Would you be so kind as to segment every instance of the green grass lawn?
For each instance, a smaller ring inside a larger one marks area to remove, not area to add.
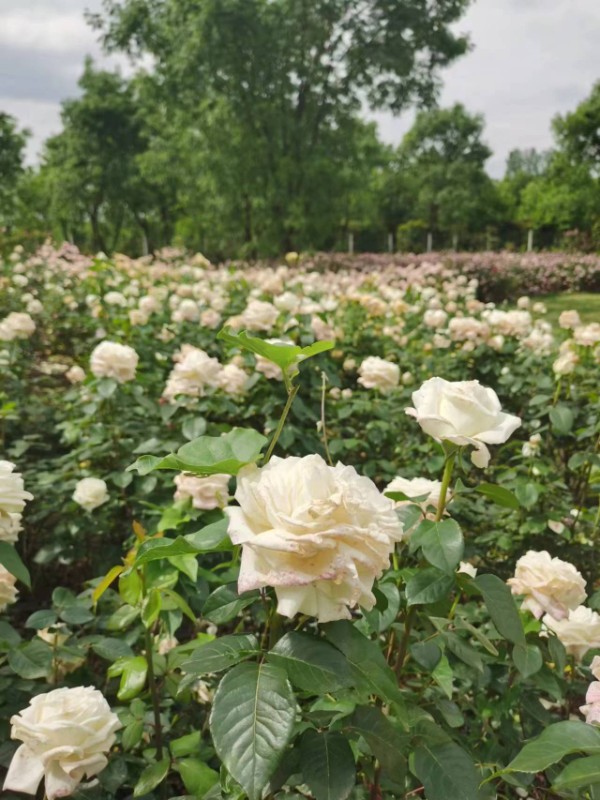
[[[558,322],[558,317],[562,311],[573,309],[577,310],[583,322],[587,323],[592,322],[600,322],[600,293],[595,294],[591,293],[559,293],[531,298],[535,301],[543,301],[548,309],[547,320],[554,324]]]

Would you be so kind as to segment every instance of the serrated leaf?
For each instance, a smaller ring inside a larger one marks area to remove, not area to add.
[[[356,770],[353,753],[346,738],[340,732],[320,732],[310,729],[303,734],[300,747],[303,779],[309,787],[316,800],[346,800],[354,787],[356,776]]]
[[[560,435],[566,435],[571,431],[574,423],[574,417],[573,413],[569,407],[563,404],[559,404],[550,409],[549,416],[553,430]]]
[[[170,758],[165,758],[146,768],[142,773],[134,789],[133,797],[142,797],[150,792],[164,780],[169,770],[170,762]]]
[[[220,436],[203,436],[183,445],[178,451],[163,458],[144,455],[126,469],[137,470],[141,476],[157,469],[170,469],[187,472],[197,475],[208,475],[220,473],[236,475],[242,467],[257,460],[267,440],[263,435],[251,429],[234,428],[229,432]]]
[[[446,598],[450,595],[455,582],[454,575],[449,575],[433,567],[418,572],[407,581],[406,588],[406,594],[407,602],[409,606],[421,604],[426,605]]]
[[[348,661],[336,647],[321,639],[306,633],[290,632],[282,637],[268,655],[269,661],[284,669],[293,685],[305,691],[322,694],[335,691],[354,684]]]
[[[157,538],[144,541],[139,548],[134,562],[134,566],[140,566],[147,563],[164,558],[190,554],[197,554],[198,550],[188,541],[179,535],[176,539]]]
[[[405,760],[403,756],[406,751],[409,740],[408,735],[398,730],[380,708],[373,706],[358,706],[347,724],[365,739],[372,753],[378,760],[387,774],[396,781],[402,781],[406,768]]]
[[[538,647],[532,644],[527,644],[526,646],[520,645],[515,645],[512,654],[513,661],[518,670],[525,679],[537,672],[543,667],[543,660],[542,655]]]
[[[521,751],[508,765],[506,769],[510,771],[532,773],[537,773],[558,762],[568,755],[580,752],[596,755],[600,754],[600,730],[581,721],[567,720],[552,724],[544,730],[541,735],[526,744]]]
[[[590,785],[600,783],[600,755],[595,755],[577,759],[569,763],[565,768],[553,781],[552,788],[557,791],[571,790],[576,788]]]
[[[22,678],[26,679],[33,680],[45,677],[49,674],[52,664],[52,649],[44,642],[40,639],[36,637],[31,641],[18,648],[11,650],[8,654],[8,663],[12,670]]]
[[[180,774],[187,791],[191,793],[194,798],[202,798],[219,780],[219,773],[214,770],[198,758],[188,758],[179,761],[176,765],[176,769]]]
[[[524,629],[514,599],[508,586],[496,576],[489,574],[476,576],[474,582],[483,595],[485,603],[491,618],[500,634],[510,642],[526,647],[526,643]]]
[[[491,500],[498,505],[509,509],[517,510],[520,505],[518,499],[512,492],[505,488],[492,483],[481,483],[476,487],[476,491]]]
[[[242,787],[250,800],[260,800],[263,790],[267,784],[291,738],[296,714],[296,702],[290,685],[283,670],[271,664],[238,664],[223,678],[216,692],[210,718],[211,731],[216,751],[229,772]]]
[[[233,634],[221,637],[213,641],[202,644],[196,648],[189,658],[181,664],[182,671],[195,676],[212,673],[216,673],[228,668],[260,652],[258,641],[254,635],[242,634]]]
[[[232,583],[221,586],[209,595],[204,604],[202,611],[203,617],[217,625],[223,624],[234,618],[246,607],[256,600],[260,596],[256,591],[248,592],[239,595],[237,591],[237,584]]]
[[[425,787],[425,794],[428,800],[478,800],[480,779],[474,763],[471,758],[464,750],[453,742],[433,745],[424,744],[416,749],[414,753],[414,772]]]
[[[431,522],[427,520],[428,526],[420,538],[419,542],[423,555],[429,563],[447,574],[453,574],[462,558],[464,551],[464,539],[459,525],[451,518],[437,522]]]

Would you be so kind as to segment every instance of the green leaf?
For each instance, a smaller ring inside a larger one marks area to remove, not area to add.
[[[150,539],[143,542],[139,548],[134,562],[134,566],[140,566],[146,563],[164,558],[190,554],[197,554],[198,550],[187,540],[180,536],[173,540],[164,538]]]
[[[439,646],[433,642],[422,641],[414,643],[410,648],[410,652],[412,656],[417,662],[427,670],[432,671],[437,665],[442,657],[442,652]]]
[[[544,730],[541,735],[526,744],[521,751],[508,765],[506,769],[510,771],[532,773],[540,772],[571,754],[581,752],[588,754],[600,754],[600,729],[581,721],[567,720],[552,724]]]
[[[162,782],[168,773],[170,764],[170,758],[163,758],[162,760],[155,763],[144,769],[134,789],[133,796],[137,798],[146,795]]]
[[[160,591],[156,589],[151,589],[143,604],[141,615],[142,621],[145,627],[149,629],[154,623],[160,614],[162,603]]]
[[[409,606],[420,604],[430,604],[449,597],[455,582],[454,575],[449,575],[433,567],[419,571],[407,581],[406,588],[406,594],[407,602]]]
[[[307,633],[289,632],[282,637],[268,655],[269,661],[286,670],[289,679],[293,685],[312,694],[322,694],[335,691],[353,684],[353,679],[348,661],[336,647],[321,639]]]
[[[571,790],[579,787],[586,786],[596,783],[600,783],[600,755],[596,755],[578,759],[569,763],[566,767],[555,779],[551,787],[557,791]]]
[[[144,455],[126,469],[137,470],[141,476],[157,469],[173,469],[199,475],[209,475],[219,473],[234,475],[244,466],[257,460],[268,439],[253,429],[234,428],[229,432],[217,437],[203,436],[184,445],[175,453],[162,458]]]
[[[185,420],[182,426],[182,432],[184,437],[189,441],[193,440],[201,436],[206,432],[207,422],[203,417],[195,416]]]
[[[460,747],[453,742],[430,745],[425,744],[417,748],[414,753],[414,772],[425,787],[425,795],[428,800],[473,800],[478,800],[478,793],[480,778],[474,763],[469,755]]]
[[[131,699],[140,693],[146,684],[147,666],[146,659],[142,656],[134,656],[117,659],[108,669],[106,674],[110,677],[114,677],[121,676],[120,685],[116,696],[121,700],[127,700]]]
[[[26,627],[39,630],[53,626],[57,620],[57,614],[52,610],[49,609],[45,610],[36,611],[28,617],[25,623]]]
[[[505,488],[492,483],[482,483],[476,487],[476,491],[488,498],[498,505],[515,510],[519,508],[520,504],[517,498],[512,492]]]
[[[349,721],[350,727],[361,735],[367,743],[372,753],[378,760],[387,774],[392,778],[398,781],[402,781],[406,769],[403,757],[409,741],[409,737],[398,730],[380,708],[373,706],[358,706]]]
[[[543,666],[543,660],[542,655],[538,647],[532,644],[527,644],[526,646],[520,645],[515,645],[512,654],[513,662],[524,679],[538,672]]]
[[[326,638],[339,650],[345,655],[356,678],[356,684],[359,689],[365,689],[390,702],[394,702],[403,707],[404,700],[398,686],[395,674],[388,665],[377,644],[364,637],[349,621],[341,620],[336,622],[328,623],[324,627]]]
[[[52,649],[44,642],[37,637],[17,649],[11,650],[8,654],[8,663],[12,670],[22,678],[33,680],[46,677],[50,672],[52,664]]]
[[[178,593],[172,589],[166,587],[162,589],[163,597],[163,607],[167,610],[172,610],[172,607],[169,608],[169,602],[178,609],[195,625],[197,621],[197,617],[192,610],[184,598]],[[168,602],[164,602],[165,598]]]
[[[490,616],[498,631],[504,638],[513,643],[525,647],[526,643],[524,629],[514,599],[508,586],[496,576],[489,574],[476,576],[474,582],[481,592]]]
[[[442,636],[447,648],[451,652],[459,659],[483,674],[484,668],[480,654],[454,633],[444,632]]]
[[[346,800],[352,791],[356,778],[356,770],[353,753],[346,738],[340,732],[318,732],[309,728],[302,737],[300,748],[303,780],[309,787],[316,800]]]
[[[560,435],[568,435],[572,429],[574,422],[574,417],[573,413],[569,407],[563,404],[559,404],[550,409],[549,415],[553,430]]]
[[[527,509],[532,509],[537,503],[539,496],[538,490],[534,484],[530,483],[523,484],[519,484],[515,490],[515,494],[521,506]]]
[[[210,718],[211,731],[216,751],[227,769],[248,795],[249,800],[260,800],[262,793],[277,765],[292,736],[296,712],[296,701],[284,671],[271,664],[238,664],[222,679],[216,692]]]
[[[133,749],[141,740],[144,730],[144,724],[142,720],[134,720],[124,728],[122,735],[122,743],[123,749],[127,751]]]
[[[113,638],[109,637],[105,637],[96,642],[92,646],[92,650],[102,658],[111,661],[111,662],[118,658],[129,657],[133,655],[132,649],[128,643],[122,639]]]
[[[452,669],[446,656],[442,655],[441,659],[432,672],[432,677],[448,697],[451,700],[454,689],[453,684],[453,679],[454,675]]]
[[[419,526],[411,538],[411,543],[416,536],[424,557],[433,566],[448,574],[453,574],[462,558],[464,551],[464,539],[459,525],[451,518],[437,522],[426,520]]]
[[[219,625],[227,622],[233,619],[246,607],[256,600],[259,596],[258,592],[254,591],[245,593],[238,595],[236,583],[231,583],[221,586],[208,596],[204,604],[202,611],[203,617],[214,624]]]
[[[260,649],[258,641],[254,635],[242,634],[233,634],[224,636],[211,642],[203,643],[195,649],[188,660],[184,661],[181,665],[181,670],[195,676],[219,672],[259,653]]]
[[[175,768],[180,774],[187,791],[196,798],[202,798],[219,780],[219,773],[214,770],[198,758],[189,758],[180,761],[176,764]]]
[[[189,543],[199,552],[204,552],[213,550],[217,548],[225,542],[231,547],[231,543],[227,534],[229,521],[227,516],[193,533],[185,535],[185,540]]]
[[[30,575],[28,570],[22,561],[14,546],[5,541],[0,541],[0,565],[4,566],[9,572],[29,588],[31,588],[31,582]]]
[[[334,341],[320,341],[306,347],[302,347],[284,342],[268,342],[258,337],[251,336],[245,330],[235,334],[231,328],[224,328],[217,334],[217,338],[223,340],[232,345],[261,356],[278,365],[288,380],[293,379],[299,372],[298,366],[300,362],[320,353],[333,349]]]

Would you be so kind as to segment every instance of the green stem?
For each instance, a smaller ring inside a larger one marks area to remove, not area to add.
[[[441,488],[435,520],[437,523],[441,520],[443,516],[446,504],[446,499],[450,483],[455,462],[456,454],[453,452],[448,455],[445,462]]]
[[[162,760],[163,754],[163,747],[162,726],[160,712],[160,699],[158,687],[154,673],[153,654],[154,649],[151,632],[149,628],[145,628],[145,651],[147,666],[147,674],[153,709],[155,736],[156,756],[158,761]],[[144,564],[142,574],[142,595],[145,600],[146,594],[146,566]]]
[[[265,456],[264,461],[265,465],[269,461],[275,446],[281,434],[286,419],[299,388],[299,384],[290,388],[288,392],[288,397],[273,437]]]
[[[327,459],[330,466],[333,466],[333,462],[331,456],[328,445],[328,441],[326,424],[325,405],[325,395],[327,378],[326,373],[322,370],[321,412],[321,427],[322,439]]]
[[[395,666],[395,672],[397,677],[399,678],[405,661],[413,622],[416,609],[413,605],[407,612],[404,623],[404,630],[402,639],[400,643]]]

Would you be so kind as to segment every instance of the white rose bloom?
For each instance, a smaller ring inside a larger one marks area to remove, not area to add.
[[[136,308],[135,309],[131,309],[128,313],[130,323],[134,326],[138,325],[142,326],[147,324],[149,320],[149,316],[144,312],[140,309]]]
[[[385,489],[385,493],[394,492],[400,492],[411,498],[416,498],[426,496],[424,500],[419,501],[418,505],[425,511],[430,507],[437,509],[439,502],[442,483],[439,481],[422,478],[406,479],[400,476],[398,476],[391,481]],[[411,501],[401,501],[396,504],[401,507]],[[445,498],[449,501],[451,497],[449,490]]]
[[[160,310],[161,305],[159,301],[156,297],[149,295],[145,295],[139,299],[138,306],[141,311],[148,316]]]
[[[552,558],[547,551],[529,551],[517,560],[514,577],[507,581],[513,594],[525,596],[522,608],[527,609],[538,619],[546,612],[559,621],[567,617],[569,609],[574,609],[586,599],[585,581],[575,566],[556,557]]]
[[[559,320],[559,324],[561,328],[568,329],[573,329],[581,324],[581,320],[579,314],[576,310],[566,310],[560,313]]]
[[[586,719],[585,721],[589,724],[600,723],[600,681],[594,681],[589,686],[586,695],[586,704],[579,708],[580,712],[585,715]]]
[[[218,386],[225,392],[232,395],[239,395],[244,393],[248,380],[248,374],[242,369],[234,363],[229,363],[223,367],[218,376]]]
[[[173,400],[176,396],[181,395],[196,397],[204,396],[206,388],[217,388],[219,384],[219,378],[223,367],[216,358],[211,358],[205,351],[185,343],[174,357],[177,362],[170,374],[162,396],[169,400]]]
[[[101,479],[91,477],[82,479],[77,484],[72,499],[86,510],[91,511],[103,504],[109,499],[109,495],[105,481]]]
[[[66,377],[71,384],[75,384],[84,381],[86,376],[84,371],[81,367],[77,365],[73,365],[65,374]]]
[[[117,291],[111,291],[104,295],[103,301],[108,305],[123,307],[126,307],[128,303],[126,297],[121,293]]]
[[[16,577],[9,572],[4,566],[0,565],[0,612],[3,612],[8,606],[16,601],[18,591],[15,586],[16,582]]]
[[[21,517],[27,500],[33,500],[33,495],[25,491],[23,479],[20,473],[14,471],[15,465],[10,462],[0,460],[0,541],[13,543],[17,540],[21,525]]]
[[[279,311],[275,306],[268,302],[253,299],[248,304],[246,308],[243,312],[237,319],[238,325],[252,331],[270,331],[273,327],[279,315]]]
[[[277,364],[262,356],[256,354],[256,371],[261,373],[268,379],[283,380],[283,373],[281,369]]]
[[[29,300],[27,304],[26,309],[29,314],[35,314],[35,315],[43,313],[43,305],[38,299],[34,298]]]
[[[576,327],[573,333],[573,337],[576,343],[583,346],[593,346],[600,342],[600,323],[595,322],[587,325]]]
[[[27,708],[11,718],[11,738],[22,741],[11,762],[3,789],[35,795],[41,781],[45,778],[45,794],[49,800],[71,795],[84,778],[91,779],[107,766],[106,754],[115,742],[115,732],[122,726],[101,693],[92,687],[59,688],[34,697]]]
[[[544,616],[542,621],[545,626],[556,634],[568,653],[574,655],[577,660],[582,660],[588,650],[600,647],[600,616],[590,608],[581,605],[574,610],[569,610],[567,619],[558,620],[548,614]]]
[[[282,294],[274,298],[274,304],[278,310],[294,313],[296,312],[300,304],[300,300],[299,296],[289,291],[287,291]]]
[[[594,656],[591,663],[589,667],[592,674],[596,679],[596,680],[600,681],[600,656]]]
[[[224,474],[216,474],[205,477],[199,477],[192,475],[181,473],[174,478],[177,489],[174,495],[174,500],[182,500],[191,499],[194,509],[209,510],[217,508],[223,508],[227,503],[229,492],[228,487],[231,476]]]
[[[361,364],[358,370],[359,376],[358,383],[367,388],[376,388],[384,394],[388,393],[398,386],[400,381],[400,370],[397,364],[375,356],[368,356]]]
[[[491,456],[486,444],[499,444],[505,442],[522,422],[518,417],[502,412],[500,402],[493,389],[481,386],[479,381],[450,382],[436,376],[426,381],[412,396],[415,408],[406,409],[407,414],[416,418],[423,431],[439,442],[447,441],[460,446],[471,446],[475,448],[471,455],[471,459],[474,465],[481,468],[487,467]]]
[[[473,565],[468,562],[460,561],[459,567],[457,571],[459,573],[463,573],[468,575],[474,579],[477,575],[477,568]]]
[[[117,382],[122,383],[135,379],[136,372],[139,356],[132,347],[109,341],[103,341],[93,350],[90,359],[90,367],[93,374],[97,377],[103,377],[114,378]]]
[[[0,322],[0,341],[11,341],[15,339],[25,339],[30,337],[34,332],[36,328],[36,324],[32,318],[28,313],[20,312],[12,312]]]
[[[554,372],[557,376],[561,376],[569,374],[573,372],[579,362],[579,358],[576,352],[569,349],[564,349],[558,357],[553,363],[552,367]]]
[[[274,458],[261,470],[254,465],[243,468],[238,475],[236,497],[241,507],[228,508],[230,537],[234,544],[243,544],[243,549],[238,587],[240,592],[266,586],[274,586],[278,600],[278,613],[291,618],[298,613],[314,616],[321,622],[351,617],[349,609],[359,604],[369,610],[375,604],[372,583],[388,565],[395,543],[403,538],[403,531],[396,515],[393,502],[383,496],[369,478],[359,476],[354,468],[340,464],[330,467],[318,454],[302,457]]]
[[[212,329],[214,329],[220,324],[221,320],[221,315],[214,309],[210,308],[203,311],[200,316],[200,322],[202,326]]]
[[[431,308],[426,311],[423,317],[423,321],[426,326],[436,329],[440,329],[444,327],[448,318],[448,314],[442,309],[433,309]]]
[[[199,320],[200,316],[200,312],[196,301],[189,299],[183,299],[176,310],[172,313],[172,320],[175,322],[187,321],[194,322]]]

